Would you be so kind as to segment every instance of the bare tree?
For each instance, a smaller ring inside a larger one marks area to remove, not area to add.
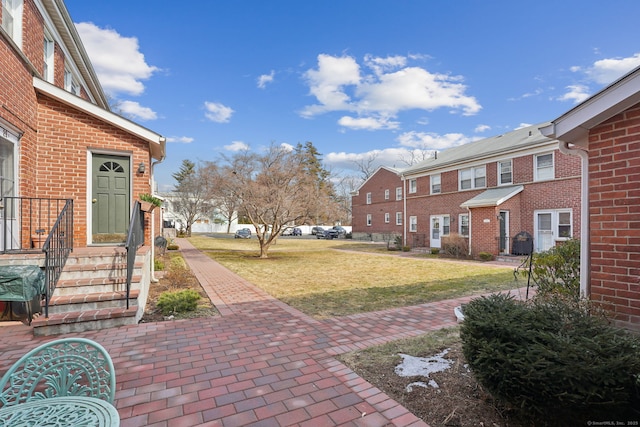
[[[362,180],[365,181],[377,170],[376,161],[379,155],[379,151],[374,151],[369,153],[368,153],[366,157],[355,161],[354,162],[362,176]]]
[[[241,201],[234,190],[234,186],[235,178],[233,174],[233,168],[227,165],[221,167],[212,162],[206,162],[203,167],[204,173],[210,185],[212,201],[211,202],[217,209],[219,214],[227,225],[227,233],[230,233],[231,223],[238,218],[238,213],[241,205]]]
[[[282,230],[290,223],[302,223],[327,211],[335,204],[327,190],[327,186],[320,185],[316,175],[309,172],[309,160],[306,150],[292,150],[272,144],[264,154],[260,155],[247,152],[239,153],[231,159],[232,174],[234,178],[233,190],[238,198],[242,202],[241,211],[255,227],[260,247],[260,258],[268,258],[269,247],[275,243]]]
[[[407,156],[399,155],[399,161],[409,166],[419,163],[429,158],[433,157],[434,153],[434,150],[418,149],[414,149],[409,151]]]
[[[172,203],[172,207],[175,213],[184,220],[186,234],[190,237],[192,225],[198,220],[206,218],[212,211],[213,207],[211,203],[211,182],[208,178],[207,171],[200,167],[196,167],[195,163],[185,159],[182,164],[180,170],[172,175],[177,183],[175,187]]]

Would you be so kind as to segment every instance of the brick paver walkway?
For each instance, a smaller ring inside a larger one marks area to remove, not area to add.
[[[273,298],[201,253],[186,240],[180,239],[179,244],[187,262],[221,314],[219,317],[149,323],[74,334],[100,342],[113,357],[117,379],[116,405],[124,427],[155,426],[314,426],[427,426],[390,397],[364,380],[332,356],[405,337],[410,337],[455,324],[454,307],[471,299],[466,298],[324,320],[313,319]],[[34,338],[28,326],[0,326],[0,372],[4,372],[18,357],[42,342],[60,337]]]

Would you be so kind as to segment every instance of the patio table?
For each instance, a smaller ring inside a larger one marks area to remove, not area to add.
[[[79,396],[67,396],[65,397],[56,397],[34,400],[24,403],[0,408],[0,427],[9,427],[64,426],[85,427],[108,426],[116,427],[120,425],[120,419],[117,409],[107,401],[98,398]]]

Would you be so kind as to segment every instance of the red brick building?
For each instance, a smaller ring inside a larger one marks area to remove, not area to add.
[[[135,201],[143,193],[152,193],[154,165],[165,158],[165,137],[111,112],[107,100],[71,18],[62,0],[10,0],[3,3],[0,19],[0,188],[3,207],[1,218],[0,253],[11,252],[32,248],[37,249],[50,233],[65,204],[72,201],[73,235],[73,248],[83,248],[94,245],[122,246],[126,238]],[[147,245],[159,230],[160,218],[154,214],[144,214],[144,234]],[[70,232],[64,231],[67,240]]]
[[[587,166],[582,186],[585,213],[581,241],[581,291],[612,310],[617,324],[640,332],[640,67],[628,74],[558,118],[542,130],[543,134],[559,140],[561,146],[580,155]]]
[[[0,50],[0,125],[2,196],[74,199],[74,243],[79,247],[112,240],[117,242],[127,225],[133,203],[140,193],[151,193],[152,164],[165,156],[165,141],[162,136],[110,112],[107,100],[63,2],[54,0],[14,0],[3,6]],[[104,194],[98,181],[106,179],[99,169],[109,162],[110,167],[122,167],[122,177],[115,177],[124,187],[113,194]]]
[[[403,183],[397,170],[386,167],[380,167],[352,194],[352,232],[354,239],[377,241],[393,241],[395,236],[401,236],[403,232],[404,208]]]
[[[400,185],[404,201],[396,200],[395,216],[402,212],[401,226],[391,230],[401,234],[405,245],[413,247],[441,248],[444,240],[457,234],[466,240],[469,253],[476,258],[480,252],[509,255],[513,253],[512,238],[521,232],[527,232],[533,239],[535,251],[542,251],[570,238],[578,237],[580,232],[580,158],[560,152],[556,140],[541,135],[537,126],[530,126],[501,135],[473,142],[438,153],[431,158],[399,172],[396,178],[391,177],[389,171],[379,171],[364,184],[353,199],[353,211],[354,239],[362,232],[378,233],[389,230],[385,223],[376,217],[391,210],[390,206],[379,205],[374,202],[382,199],[385,191],[390,187],[394,198],[394,186]],[[368,205],[361,199],[370,193],[373,204]],[[367,227],[369,215],[373,219]]]

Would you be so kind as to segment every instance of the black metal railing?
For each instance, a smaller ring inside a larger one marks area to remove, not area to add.
[[[44,243],[50,233],[62,210],[70,199],[35,198],[25,197],[2,197],[0,201],[0,216],[1,220],[0,229],[0,253],[9,253],[16,252],[21,253],[30,252],[37,253],[41,252]]]
[[[129,308],[129,301],[131,285],[137,250],[144,242],[144,213],[141,209],[140,202],[135,200],[133,211],[131,216],[129,229],[125,246],[127,254],[127,265],[126,296],[126,307]]]
[[[50,231],[41,249],[45,254],[45,317],[48,317],[48,311],[50,299],[54,292],[59,278],[66,263],[68,257],[73,248],[73,202],[70,198],[66,202]]]

